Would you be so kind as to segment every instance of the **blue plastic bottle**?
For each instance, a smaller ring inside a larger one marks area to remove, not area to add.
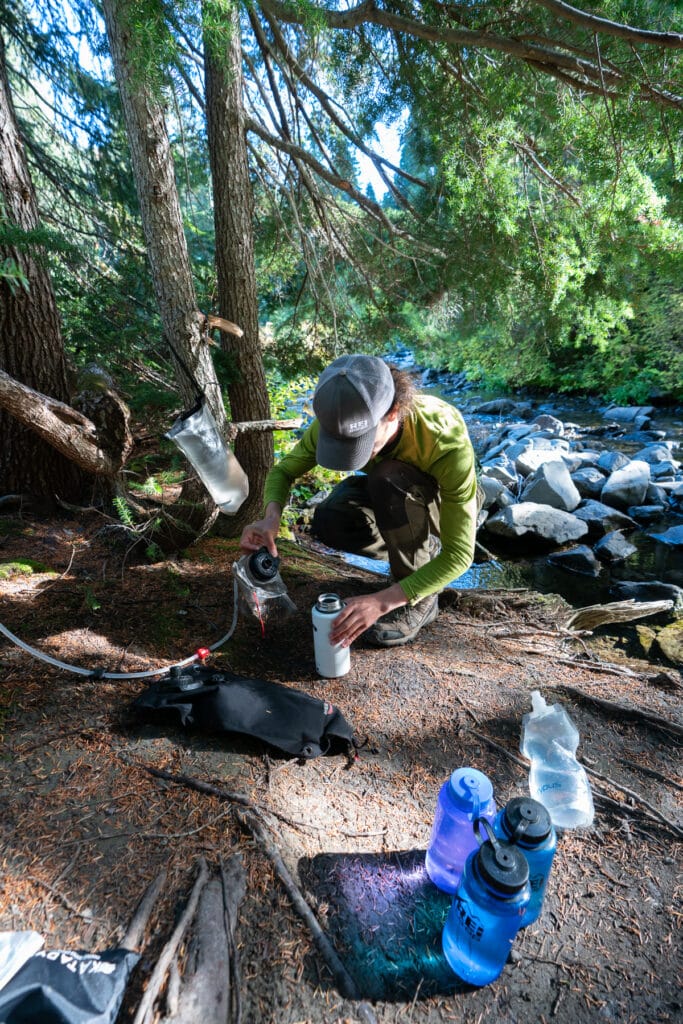
[[[451,968],[460,979],[472,985],[483,986],[495,980],[501,973],[508,957],[530,898],[529,869],[525,856],[517,846],[496,839],[490,824],[480,818],[476,831],[484,827],[489,837],[480,847],[469,855],[442,934],[443,951]]]
[[[522,927],[526,927],[537,919],[540,914],[557,842],[557,837],[548,811],[542,804],[528,797],[518,797],[510,800],[496,816],[493,826],[495,834],[499,839],[516,844],[523,851],[529,866],[530,900],[522,920]]]
[[[425,866],[430,879],[442,890],[449,893],[455,892],[467,858],[471,851],[477,849],[477,840],[474,830],[474,822],[482,816],[492,823],[496,814],[496,808],[491,781],[481,772],[469,766],[455,770],[439,791],[430,842],[425,859]]]

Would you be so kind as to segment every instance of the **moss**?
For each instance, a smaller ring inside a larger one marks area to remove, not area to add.
[[[29,560],[23,560],[0,564],[0,579],[8,579],[17,576],[29,576],[38,573],[48,574],[54,576],[58,574],[44,564],[40,562]]]

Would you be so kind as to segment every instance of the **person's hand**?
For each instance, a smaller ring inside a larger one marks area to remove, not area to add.
[[[375,594],[358,595],[344,599],[344,606],[333,621],[329,637],[331,644],[340,644],[346,648],[381,617],[394,609],[407,603],[406,595],[398,584],[394,584],[390,587]]]
[[[279,533],[280,519],[279,509],[269,505],[263,519],[246,525],[243,530],[240,541],[240,549],[246,553],[259,550],[262,546],[266,546],[270,554],[277,558],[276,539]]]

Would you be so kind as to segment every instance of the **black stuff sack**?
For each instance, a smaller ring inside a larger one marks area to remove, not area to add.
[[[123,997],[130,972],[140,958],[136,953],[121,948],[105,951],[100,954],[59,950],[42,950],[31,957],[0,992],[0,1024],[100,1024],[112,1024],[116,1019]]]
[[[350,757],[354,749],[353,731],[340,711],[332,704],[286,686],[266,680],[244,677],[197,666],[181,671],[176,671],[144,691],[132,705],[136,711],[172,711],[178,714],[183,725],[207,732],[233,732],[255,737],[290,755],[307,759],[330,753],[344,753]]]

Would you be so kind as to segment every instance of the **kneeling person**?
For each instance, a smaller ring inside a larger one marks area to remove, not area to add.
[[[336,549],[389,561],[392,584],[379,592],[348,597],[333,625],[330,641],[348,646],[362,634],[378,646],[395,646],[412,641],[422,627],[438,616],[438,592],[468,569],[473,559],[477,511],[474,451],[461,414],[452,406],[436,397],[416,394],[410,376],[375,356],[347,355],[335,360],[320,376],[313,398],[315,418],[293,449],[279,460],[266,479],[264,518],[245,527],[241,539],[242,550],[253,551],[265,544],[273,555],[277,555],[276,543],[283,509],[293,482],[317,464],[336,471],[363,470],[363,474],[346,477],[316,509],[312,524],[313,535]]]

